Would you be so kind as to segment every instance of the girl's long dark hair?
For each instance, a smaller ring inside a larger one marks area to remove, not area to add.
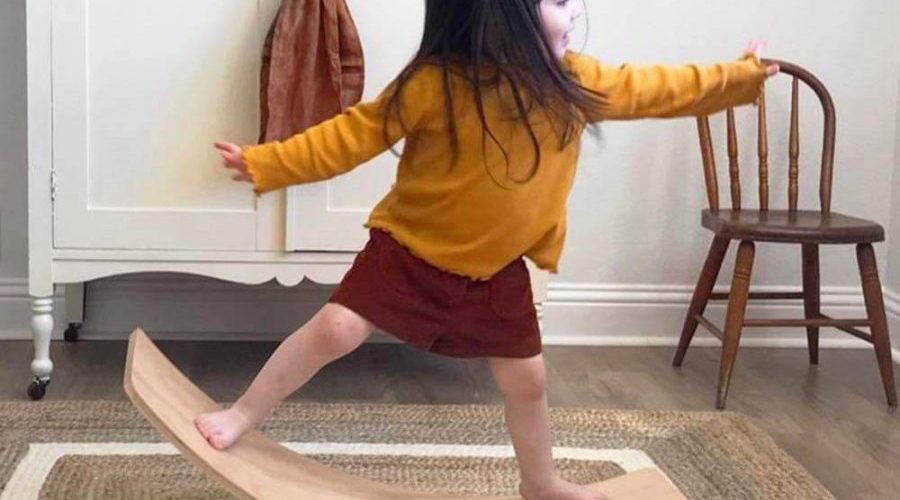
[[[473,91],[478,115],[482,124],[482,137],[488,136],[502,151],[509,169],[509,155],[488,126],[484,109],[483,89],[503,84],[509,86],[517,114],[516,118],[526,126],[535,152],[533,164],[529,175],[522,183],[530,181],[536,173],[541,160],[539,141],[529,120],[529,112],[536,106],[545,113],[554,126],[561,149],[577,138],[580,132],[588,124],[587,116],[597,116],[607,101],[604,95],[581,86],[560,64],[542,33],[539,0],[426,0],[425,26],[422,41],[417,53],[394,81],[385,104],[385,138],[387,142],[387,121],[394,115],[404,130],[409,132],[402,119],[401,96],[405,85],[420,67],[431,64],[442,68],[444,101],[452,155],[451,168],[457,162],[459,143],[450,80],[451,73],[462,74]],[[482,140],[482,149],[486,148],[486,141]]]

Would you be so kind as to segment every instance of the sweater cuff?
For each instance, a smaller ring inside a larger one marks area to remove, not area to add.
[[[756,95],[754,102],[757,102],[759,96],[763,91],[765,83],[768,77],[768,71],[767,67],[756,54],[746,54],[738,60],[748,64],[751,74],[750,78]]]
[[[241,150],[242,154],[242,161],[246,168],[248,175],[251,177],[253,185],[253,191],[257,197],[273,189],[264,186],[264,178],[259,168],[259,164],[257,152],[257,148],[254,146],[242,146]]]

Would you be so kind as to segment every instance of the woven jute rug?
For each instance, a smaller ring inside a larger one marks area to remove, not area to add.
[[[434,405],[326,404],[302,402],[281,404],[260,429],[286,446],[336,468],[368,478],[422,490],[467,494],[513,494],[518,486],[518,472],[501,405]],[[598,481],[646,467],[657,467],[665,473],[691,499],[809,499],[834,498],[806,470],[784,452],[768,436],[737,413],[720,412],[625,411],[551,408],[554,440],[554,458],[563,477],[581,483]],[[231,496],[185,459],[127,402],[97,401],[0,402],[0,499],[227,499]]]

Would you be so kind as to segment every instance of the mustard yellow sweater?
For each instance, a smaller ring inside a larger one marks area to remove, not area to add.
[[[451,170],[441,69],[426,65],[413,76],[402,94],[404,124],[409,129],[392,188],[373,210],[364,226],[384,229],[415,255],[444,270],[475,279],[486,279],[523,254],[541,268],[556,273],[566,234],[566,206],[575,173],[580,147],[578,139],[562,150],[547,121],[532,120],[534,130],[541,142],[541,163],[535,177],[524,186],[508,179],[504,155],[489,138],[482,148],[482,128],[474,104],[473,94],[461,77],[451,77],[459,139],[459,163]],[[575,73],[583,86],[606,93],[610,105],[604,115],[591,119],[616,120],[671,117],[708,114],[730,107],[750,103],[758,97],[765,79],[765,67],[751,55],[734,62],[705,66],[692,65],[674,66],[607,66],[587,56],[569,51],[562,63]],[[388,93],[384,92],[373,101],[359,104],[334,117],[284,141],[241,148],[257,196],[290,185],[320,181],[345,173],[385,151],[380,103]],[[492,131],[510,154],[509,178],[521,180],[527,176],[533,163],[533,148],[529,134],[519,122],[508,119],[506,99],[486,91],[485,114]],[[399,141],[405,135],[394,119],[387,125],[391,144]]]

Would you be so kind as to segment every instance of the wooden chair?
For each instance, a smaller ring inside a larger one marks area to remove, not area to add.
[[[742,209],[737,138],[733,108],[727,110],[727,143],[732,210],[720,210],[719,205],[717,174],[708,116],[702,116],[697,119],[709,209],[702,212],[702,225],[715,234],[687,313],[673,365],[680,366],[698,325],[702,325],[722,341],[722,347],[716,408],[724,408],[741,332],[744,327],[806,327],[810,364],[818,364],[819,327],[834,327],[873,344],[888,404],[895,407],[897,403],[886,314],[872,243],[884,241],[884,229],[875,222],[831,212],[831,201],[836,122],[834,104],[824,85],[808,71],[785,61],[765,60],[766,64],[779,63],[782,73],[792,77],[792,88],[788,174],[788,210],[769,210],[769,169],[765,93],[761,96],[758,105],[759,210]],[[820,312],[819,244],[855,244],[867,314],[867,319],[834,319]],[[824,112],[824,130],[819,189],[820,211],[798,210],[799,152],[799,87],[801,82],[811,88],[817,95]],[[749,289],[757,241],[800,244],[802,249],[802,292],[752,293]],[[746,319],[745,312],[749,299],[803,299],[805,319]],[[730,293],[712,293],[715,283],[731,240],[740,241]],[[724,332],[702,315],[709,300],[728,300]],[[858,327],[868,327],[871,333],[862,332]]]

